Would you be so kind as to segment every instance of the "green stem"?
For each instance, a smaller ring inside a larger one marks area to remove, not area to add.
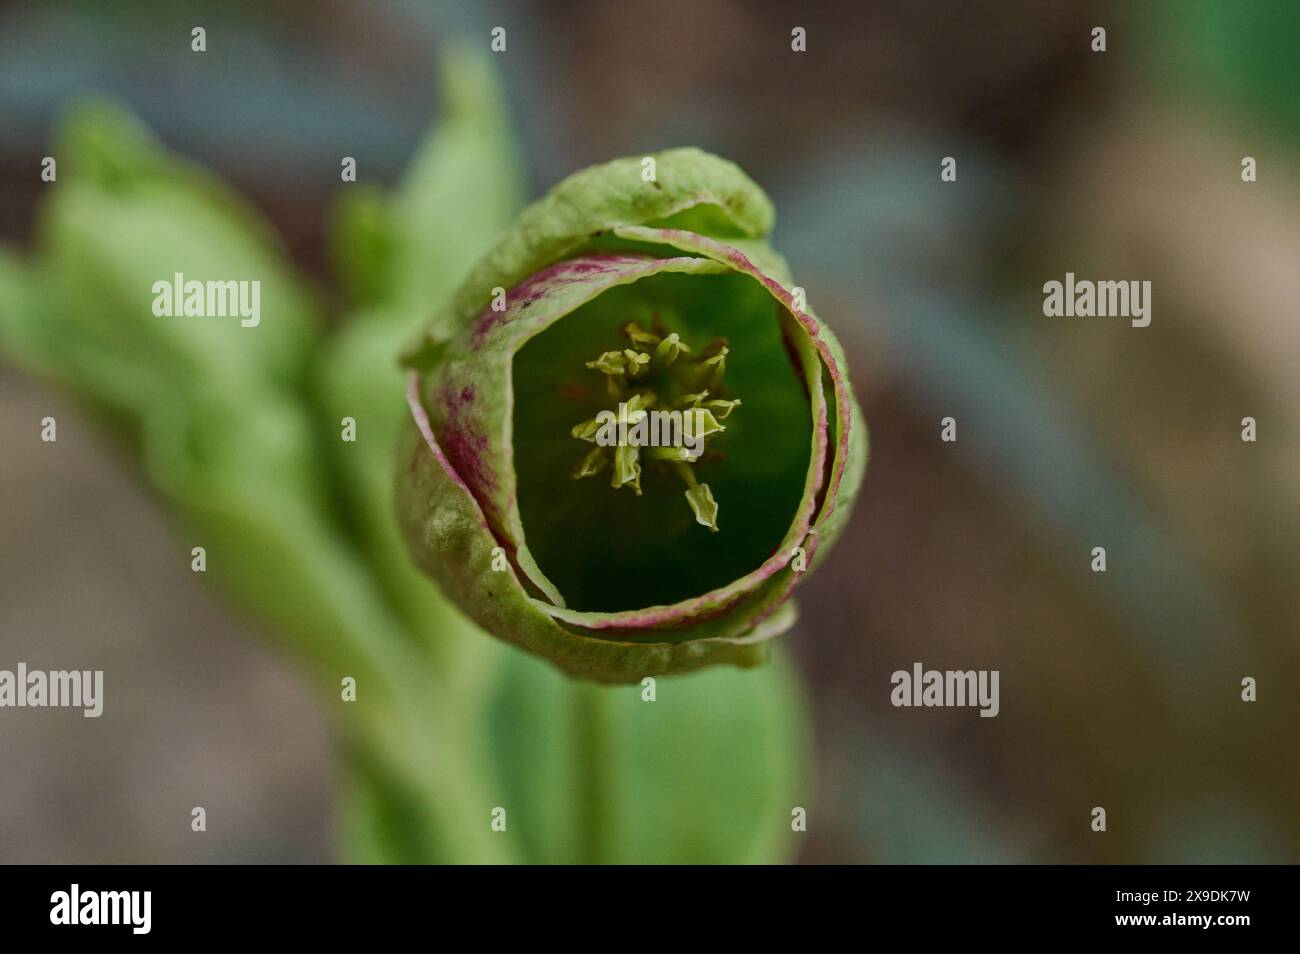
[[[586,681],[574,681],[575,700],[578,794],[578,826],[579,861],[588,865],[608,862],[611,848],[608,836],[612,820],[611,807],[610,767],[604,762],[612,751],[609,736],[608,704],[610,688]]]

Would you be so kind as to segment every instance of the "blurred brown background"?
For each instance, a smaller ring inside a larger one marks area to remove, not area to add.
[[[817,816],[802,861],[1263,862],[1300,860],[1300,708],[1296,584],[1300,561],[1300,269],[1300,121],[1295,110],[1300,10],[1294,3],[834,3],[795,13],[780,3],[669,0],[644,5],[569,1],[540,4],[313,3],[189,5],[7,4],[0,7],[0,239],[25,247],[42,191],[38,167],[57,108],[72,91],[94,87],[119,94],[172,146],[199,159],[254,198],[288,240],[298,265],[326,282],[324,223],[344,152],[382,181],[393,181],[434,113],[436,51],[445,40],[507,26],[510,52],[500,56],[535,193],[573,169],[608,157],[691,143],[733,158],[773,195],[780,215],[774,242],[848,347],[872,436],[872,459],[859,509],[837,556],[803,589],[803,624],[788,638],[815,710]],[[334,809],[326,722],[293,672],[198,584],[134,469],[63,396],[3,367],[0,393],[0,666],[105,668],[113,723],[55,710],[0,713],[0,861],[328,861]],[[890,707],[889,674],[919,661],[932,668],[1001,670],[1001,715]],[[1044,319],[1041,285],[1070,271],[1087,278],[1151,280],[1154,321],[1140,330],[1119,319]],[[239,842],[197,838],[169,806],[189,791],[210,813],[238,819]],[[226,31],[227,52],[195,67],[185,51],[192,23]],[[46,414],[59,419],[59,441],[33,454],[30,437]],[[1092,806],[1107,807],[1109,832],[1088,830]],[[942,156],[958,158],[958,182],[939,182]],[[790,53],[790,29],[807,28],[808,53]],[[1108,572],[1090,572],[1091,547],[1107,547]],[[939,442],[942,417],[958,419],[958,442]],[[1241,182],[1241,157],[1257,158],[1259,182]],[[1243,676],[1259,680],[1259,702],[1240,701]],[[1241,441],[1242,417],[1258,420],[1259,442]],[[1107,52],[1090,50],[1092,27],[1107,28]]]

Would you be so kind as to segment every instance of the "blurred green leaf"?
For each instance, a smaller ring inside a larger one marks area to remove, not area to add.
[[[348,300],[357,306],[365,307],[384,301],[392,284],[391,275],[396,237],[390,212],[388,195],[378,186],[364,181],[348,185],[335,208],[330,230],[331,254],[338,280]]]
[[[719,667],[657,681],[655,702],[642,701],[642,686],[601,686],[569,679],[544,662],[513,651],[490,706],[490,744],[499,772],[498,804],[508,809],[507,834],[529,862],[551,863],[771,863],[787,860],[796,847],[791,811],[796,806],[808,807],[812,794],[805,780],[804,752],[808,731],[793,674],[779,656],[767,666],[753,671]]]
[[[473,691],[491,648],[476,628],[466,620],[412,564],[404,546],[392,503],[397,457],[395,449],[407,409],[402,395],[403,377],[393,358],[407,336],[398,324],[359,316],[336,337],[321,366],[320,394],[329,438],[328,462],[336,468],[342,499],[338,502],[357,531],[373,578],[419,642],[431,651],[439,670],[466,694]],[[340,440],[341,423],[346,416],[356,421],[356,442]]]
[[[375,188],[346,186],[331,232],[337,272],[345,278],[345,286],[359,304],[385,303],[393,307],[371,315],[399,321],[410,334],[422,327],[523,204],[523,187],[515,143],[510,128],[503,90],[486,55],[468,47],[449,48],[441,60],[442,108],[440,120],[418,150],[397,188],[385,198]]]
[[[411,563],[393,515],[392,492],[395,484],[396,446],[406,420],[405,377],[397,363],[397,353],[438,304],[448,297],[467,269],[519,209],[522,188],[503,92],[484,54],[463,49],[449,51],[442,62],[442,119],[424,142],[395,193],[385,196],[377,188],[346,186],[332,231],[337,267],[350,294],[364,306],[349,316],[322,358],[317,372],[319,397],[333,428],[346,416],[357,421],[357,443],[330,441],[350,520],[357,526],[378,580],[415,634],[433,649],[440,666],[467,693],[473,692],[493,650]]]
[[[1224,3],[1213,0],[1179,0],[1135,8],[1139,18],[1148,22],[1156,39],[1148,65],[1155,65],[1154,78],[1167,87],[1167,93],[1181,103],[1224,105],[1235,123],[1246,117],[1259,129],[1294,144],[1300,137],[1300,112],[1296,108],[1296,93],[1300,85],[1300,58],[1297,54],[1297,38],[1300,34],[1300,6],[1292,0],[1253,0],[1247,3]]]
[[[484,55],[454,51],[444,63],[446,115],[391,196],[366,186],[348,187],[333,236],[343,282],[362,308],[325,349],[315,303],[256,210],[205,172],[171,155],[129,114],[112,104],[88,101],[72,111],[59,133],[60,177],[39,220],[39,254],[29,262],[0,251],[0,347],[31,370],[56,380],[126,426],[151,478],[180,514],[183,547],[203,546],[211,580],[307,666],[340,726],[348,802],[341,839],[349,858],[360,861],[663,860],[778,860],[786,849],[805,730],[795,688],[783,666],[752,673],[716,672],[660,683],[658,703],[642,703],[637,689],[606,690],[574,682],[478,633],[409,563],[392,514],[395,450],[407,414],[396,352],[444,300],[520,205],[522,191],[500,90]],[[152,314],[153,284],[180,273],[188,280],[261,280],[261,324],[242,329],[237,318],[166,318]],[[491,832],[488,812],[498,804],[511,807],[509,834]],[[343,675],[357,679],[358,702],[344,704],[338,695]],[[340,440],[341,418],[356,419],[357,442]]]

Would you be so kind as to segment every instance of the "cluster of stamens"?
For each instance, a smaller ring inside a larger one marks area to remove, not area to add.
[[[714,339],[697,354],[674,332],[668,333],[656,315],[650,331],[631,321],[621,328],[630,346],[605,352],[585,366],[604,375],[607,394],[618,406],[572,428],[572,436],[594,445],[572,471],[575,479],[593,476],[611,467],[611,487],[629,488],[640,497],[643,462],[672,470],[686,485],[685,496],[698,523],[716,532],[718,506],[707,483],[699,482],[694,471],[711,438],[726,430],[723,422],[741,402],[722,398],[728,348],[725,339]]]

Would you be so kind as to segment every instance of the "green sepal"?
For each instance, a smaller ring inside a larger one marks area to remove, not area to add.
[[[762,664],[767,658],[766,639],[775,633],[761,631],[676,642],[611,639],[562,624],[529,595],[513,568],[492,569],[506,553],[490,530],[485,515],[461,478],[450,466],[411,387],[413,418],[400,447],[397,492],[398,516],[413,558],[474,621],[491,633],[547,659],[570,674],[605,682],[635,682],[647,676],[684,672],[723,662],[746,667]]]
[[[457,334],[488,306],[494,288],[511,289],[525,279],[620,226],[671,222],[675,217],[716,235],[758,238],[770,233],[775,216],[769,199],[737,165],[693,147],[665,150],[645,157],[625,157],[575,173],[554,187],[545,197],[528,207],[473,269],[447,306],[439,312],[426,334],[407,351],[407,366],[421,368],[428,348]],[[646,157],[655,160],[655,181],[643,179]]]

